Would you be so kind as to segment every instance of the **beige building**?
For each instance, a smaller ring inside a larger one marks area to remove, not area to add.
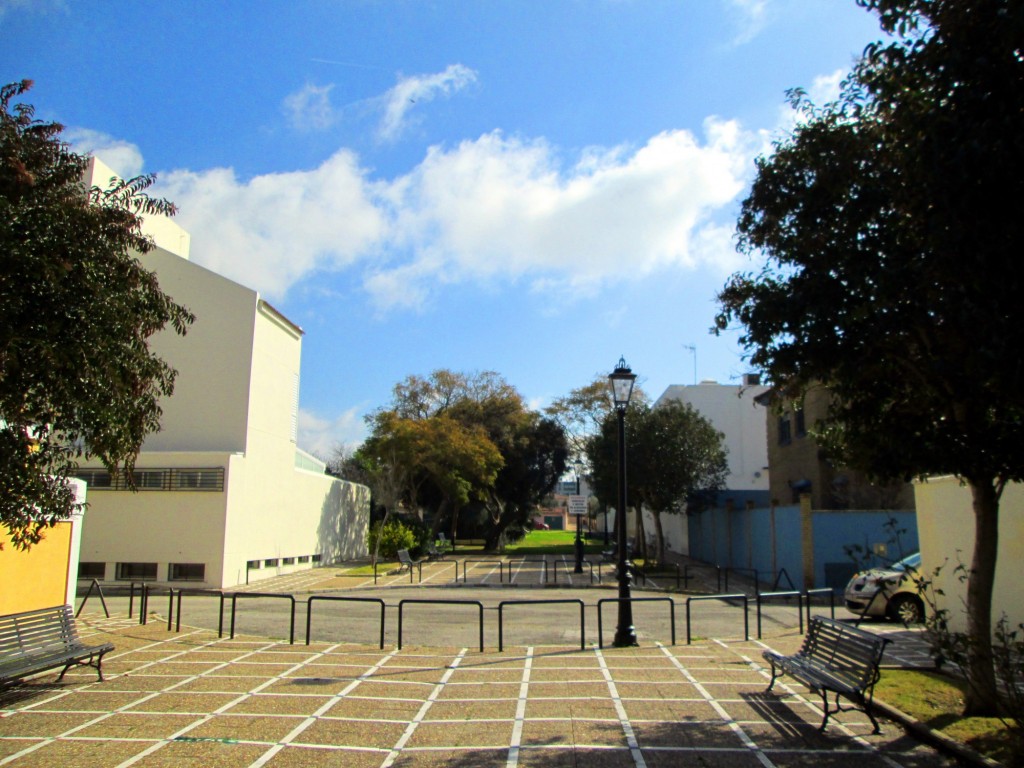
[[[228,587],[277,574],[365,554],[369,503],[369,489],[325,475],[325,465],[296,446],[302,330],[252,290],[188,261],[189,235],[170,219],[147,219],[146,230],[158,247],[139,259],[157,274],[161,289],[191,310],[197,318],[184,338],[167,329],[152,340],[152,349],[179,371],[173,396],[163,402],[162,431],[148,436],[136,465],[134,493],[122,477],[112,477],[100,468],[84,468],[78,475],[89,483],[89,506],[82,535],[80,577],[123,581],[146,580],[196,587]],[[102,185],[114,173],[95,160],[91,177]]]
[[[922,572],[942,594],[934,595],[940,606],[949,610],[950,630],[966,632],[966,587],[956,569],[960,562],[969,569],[974,547],[974,518],[970,489],[953,476],[931,478],[914,484],[918,531],[922,560]],[[1024,593],[1020,588],[1021,563],[1024,558],[1024,484],[1012,483],[1006,486],[1000,501],[999,538],[992,609],[993,622],[1005,614],[1012,630],[1024,621]]]
[[[773,389],[758,396],[758,401],[767,407],[767,452],[770,469],[770,493],[772,501],[781,505],[799,504],[802,495],[810,495],[812,509],[914,509],[914,496],[911,484],[900,482],[879,485],[871,482],[864,473],[834,463],[812,434],[818,422],[826,418],[832,396],[823,386],[811,387],[799,403],[784,403],[780,409]]]

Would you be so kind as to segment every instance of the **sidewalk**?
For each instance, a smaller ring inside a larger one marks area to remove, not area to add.
[[[83,634],[116,643],[104,666],[107,680],[99,684],[92,669],[70,671],[60,686],[52,673],[0,694],[0,765],[27,766],[346,766],[549,767],[582,766],[588,768],[697,765],[722,768],[813,766],[817,768],[954,765],[949,760],[905,735],[901,728],[883,720],[883,733],[873,736],[866,716],[855,712],[840,715],[823,734],[816,731],[822,716],[817,698],[786,677],[775,684],[779,696],[763,694],[767,683],[758,642],[722,642],[620,649],[534,647],[482,652],[457,648],[392,648],[346,645],[291,645],[254,637],[227,639],[203,629],[171,635],[160,625],[139,626],[129,619],[105,619],[95,613],[82,616]],[[795,634],[770,641],[781,652],[795,651],[801,639]]]

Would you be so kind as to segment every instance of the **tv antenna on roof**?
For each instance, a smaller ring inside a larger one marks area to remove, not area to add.
[[[697,383],[697,347],[693,344],[686,344],[682,345],[684,349],[688,349],[693,355],[694,377],[694,385],[698,384]]]

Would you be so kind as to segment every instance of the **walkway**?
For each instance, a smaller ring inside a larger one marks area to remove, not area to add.
[[[816,730],[822,716],[814,697],[798,685],[781,685],[781,696],[765,696],[766,674],[760,663],[761,642],[709,642],[687,647],[652,645],[635,649],[527,647],[499,653],[453,648],[378,649],[368,646],[317,644],[307,647],[254,638],[219,639],[206,629],[169,635],[163,627],[86,613],[82,619],[89,635],[110,639],[118,646],[105,663],[107,681],[98,684],[91,670],[71,671],[60,686],[52,673],[0,695],[0,766],[218,766],[473,767],[583,766],[593,768],[696,765],[725,768],[813,766],[817,768],[953,765],[885,721],[881,735],[873,735],[862,713],[844,713],[823,735]],[[794,651],[801,639],[795,633],[771,642],[780,651]]]

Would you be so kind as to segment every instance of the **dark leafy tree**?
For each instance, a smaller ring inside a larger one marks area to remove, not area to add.
[[[491,521],[485,541],[485,548],[490,551],[497,551],[503,536],[518,539],[529,530],[534,510],[539,506],[543,498],[551,492],[565,471],[569,448],[564,431],[555,421],[527,411],[527,418],[522,420],[502,450],[504,464],[498,474],[493,488],[487,496],[486,507]]]
[[[433,514],[435,531],[447,521],[455,537],[460,510],[472,502],[484,506],[487,545],[496,547],[504,532],[518,532],[526,526],[534,506],[552,489],[565,468],[566,446],[559,426],[527,409],[519,393],[495,372],[467,374],[438,369],[428,377],[411,376],[394,387],[392,404],[369,416],[371,435],[358,453],[372,466],[391,465],[406,480],[402,500],[411,509],[425,508]]]
[[[154,178],[146,176],[127,181],[113,180],[107,189],[87,189],[82,182],[89,158],[74,153],[60,139],[62,125],[35,120],[32,105],[11,103],[31,87],[29,80],[0,88],[0,523],[9,530],[14,547],[27,548],[39,540],[45,529],[73,512],[74,500],[66,481],[82,459],[98,457],[109,470],[131,472],[145,436],[159,428],[159,398],[172,394],[175,371],[149,350],[148,340],[169,324],[181,335],[194,318],[160,290],[155,275],[143,268],[135,256],[154,247],[141,229],[142,214],[174,214],[172,204],[145,195]]]
[[[671,401],[655,408],[644,403],[630,404],[625,419],[627,454],[627,503],[635,509],[644,508],[651,512],[655,527],[656,553],[646,555],[661,562],[665,558],[661,515],[684,513],[723,487],[728,473],[727,452],[722,442],[722,435],[702,416],[689,405]],[[613,412],[606,417],[599,433],[590,440],[587,449],[592,461],[595,494],[610,503],[618,496],[618,416]],[[637,546],[646,548],[640,535]]]
[[[1021,0],[857,0],[877,14],[891,39],[868,47],[834,103],[814,108],[799,91],[792,96],[804,120],[758,164],[758,173],[738,224],[741,251],[768,256],[760,273],[734,275],[722,291],[718,329],[738,320],[750,358],[787,395],[794,397],[818,381],[836,394],[826,433],[831,448],[842,448],[845,462],[884,479],[946,473],[958,475],[972,490],[975,539],[967,596],[968,632],[973,637],[967,714],[992,714],[999,705],[991,653],[991,600],[998,542],[999,500],[1006,484],[1024,477],[1024,366],[1020,352],[1024,338],[1024,219],[1018,211],[1024,192],[1024,8]]]

